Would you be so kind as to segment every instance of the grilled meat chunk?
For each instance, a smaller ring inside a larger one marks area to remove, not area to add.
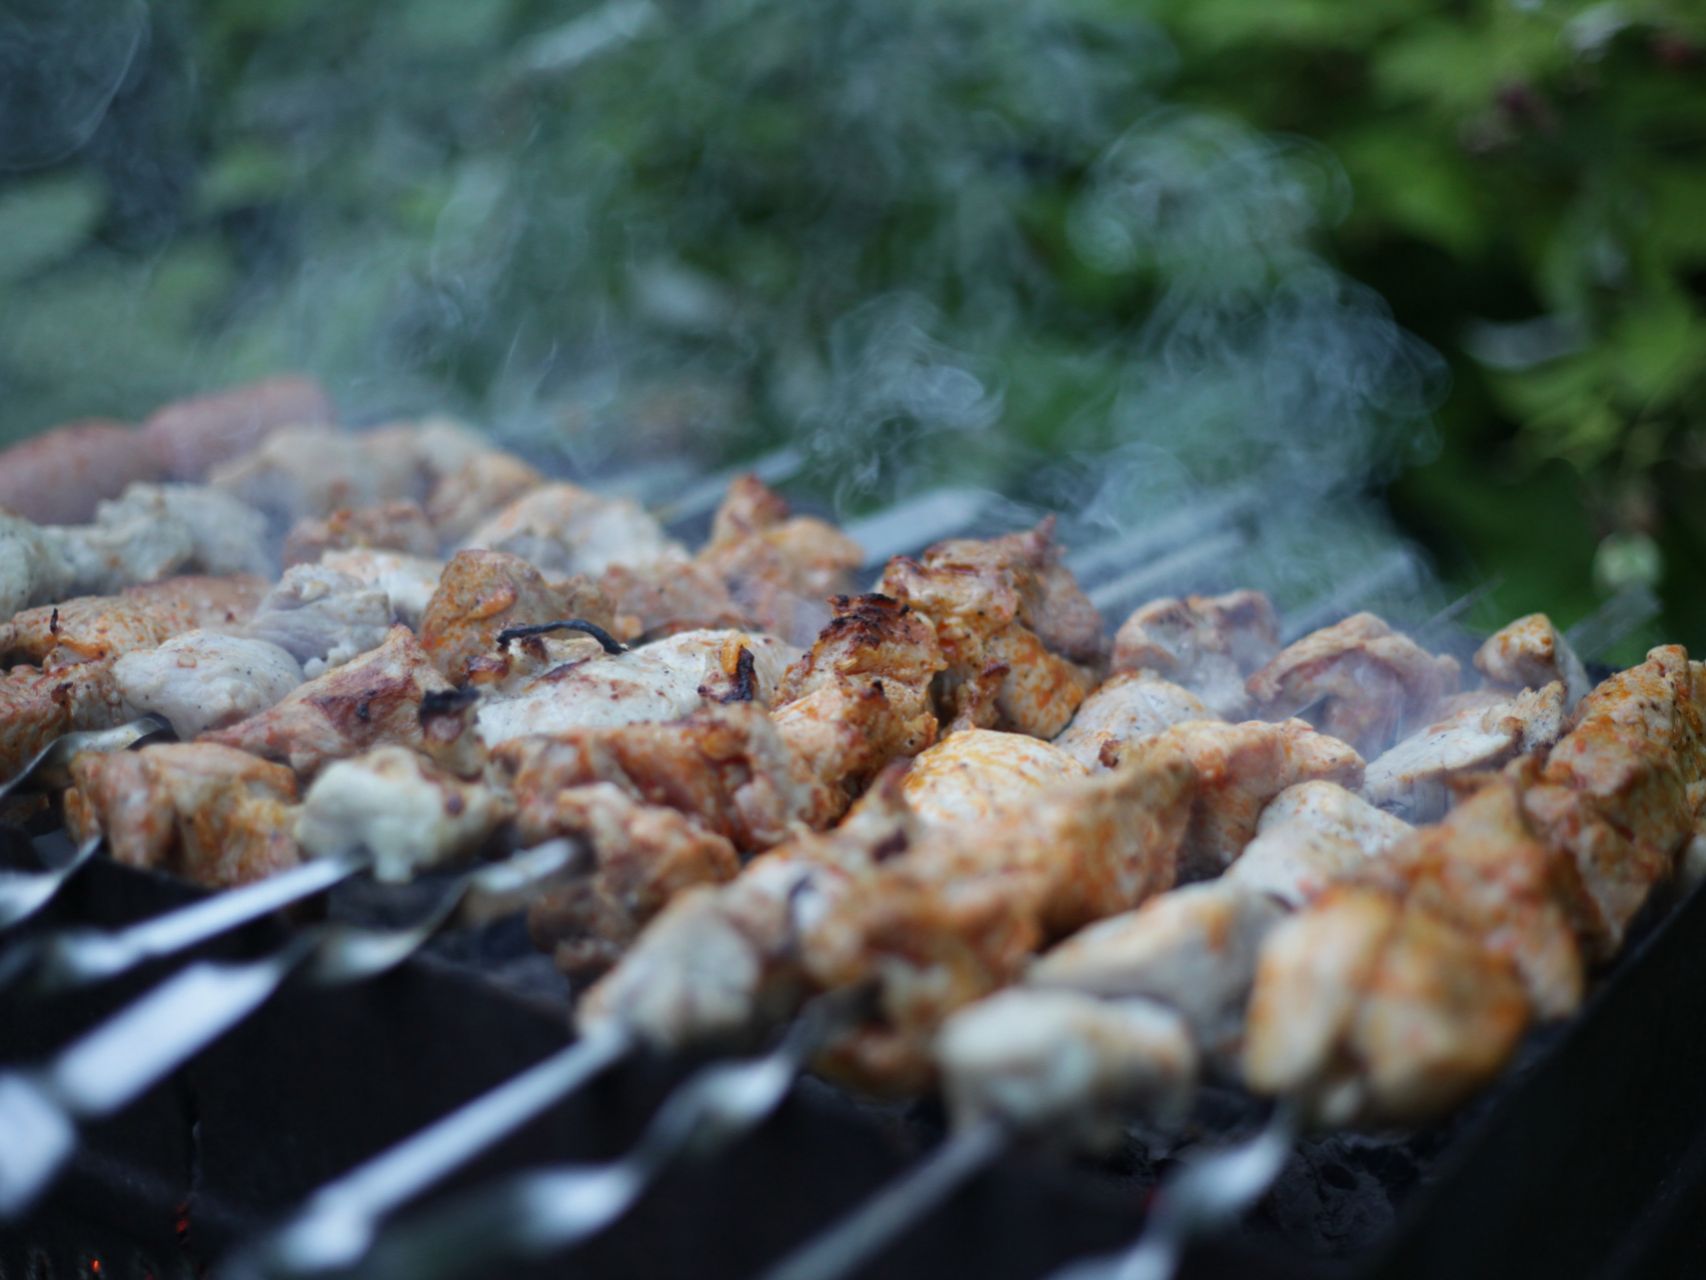
[[[1496,768],[1518,754],[1549,747],[1562,733],[1565,716],[1565,687],[1560,681],[1535,689],[1525,689],[1487,705],[1469,705],[1399,742],[1371,763],[1365,773],[1363,794],[1370,800],[1413,821],[1428,821],[1441,816],[1449,805],[1449,781],[1471,771]]]
[[[251,451],[211,468],[209,484],[286,525],[306,516],[324,517],[341,508],[359,508],[416,497],[420,481],[420,462],[413,450],[389,447],[373,433],[362,435],[324,424],[287,425],[273,430]]]
[[[1457,688],[1460,668],[1454,659],[1430,654],[1372,614],[1361,613],[1299,639],[1248,679],[1247,690],[1260,712],[1269,718],[1302,714],[1323,731],[1345,741],[1364,754],[1382,751],[1418,716],[1428,713],[1439,699]]]
[[[583,728],[507,741],[492,751],[493,764],[506,776],[520,806],[518,822],[524,841],[533,842],[551,835],[557,799],[565,790],[599,782],[612,784],[643,803],[671,808],[695,818],[702,827],[747,852],[773,847],[793,835],[810,802],[810,790],[795,774],[795,764],[779,733],[760,707],[740,703],[704,708],[678,721]]]
[[[0,511],[0,616],[10,617],[34,602],[64,598],[73,580],[72,568],[60,542],[45,529],[27,520]]]
[[[1121,1139],[1134,1113],[1168,1121],[1184,1116],[1197,1084],[1198,1054],[1184,1021],[1168,1007],[1146,1000],[1105,1001],[1067,991],[1009,989],[958,1011],[946,1021],[935,1048],[948,1105],[957,1128],[991,1119],[1077,1147],[1106,1148]]]
[[[420,641],[440,671],[458,684],[497,680],[510,676],[512,651],[501,651],[496,638],[508,629],[576,618],[609,629],[617,626],[608,602],[598,589],[582,578],[551,584],[538,569],[519,557],[502,551],[469,550],[456,553],[442,569],[437,585],[421,616]]]
[[[388,550],[419,557],[435,557],[439,546],[439,536],[421,505],[409,499],[360,508],[340,507],[324,517],[306,516],[294,523],[284,541],[283,558],[285,566],[318,562],[325,552],[361,548]]]
[[[543,485],[544,477],[535,469],[512,455],[496,450],[484,450],[443,471],[433,484],[425,504],[426,513],[443,544],[459,544],[486,520],[527,493]]]
[[[132,483],[157,479],[162,469],[143,434],[120,422],[92,419],[58,426],[0,451],[0,507],[33,522],[48,524],[74,524],[92,519],[98,500],[116,496]]]
[[[941,715],[950,728],[1001,728],[1051,739],[1065,727],[1093,684],[1089,669],[1078,664],[1098,661],[1104,648],[1100,617],[1060,561],[1049,520],[1030,532],[986,540],[950,540],[927,550],[921,559],[897,558],[886,567],[878,590],[921,612],[933,624],[947,667],[939,683]]]
[[[185,576],[126,589],[117,595],[77,597],[52,606],[45,605],[19,613],[0,627],[0,660],[22,659],[52,669],[146,649],[189,630],[234,628],[251,614],[267,588],[260,579],[244,576],[221,578]]]
[[[1520,980],[1505,960],[1487,952],[1475,939],[1427,910],[1368,887],[1346,886],[1332,888],[1317,904],[1277,925],[1262,949],[1248,1011],[1243,1067],[1248,1084],[1259,1092],[1300,1097],[1322,1123],[1414,1124],[1448,1110],[1491,1079],[1510,1057],[1527,1023],[1529,1008]]]
[[[313,380],[298,376],[280,376],[257,381],[230,389],[168,404],[155,412],[144,423],[141,432],[166,473],[178,480],[198,480],[217,464],[236,457],[257,446],[273,429],[295,423],[328,423],[336,420],[336,412],[324,390]]]
[[[752,701],[765,706],[774,698],[784,670],[798,652],[775,638],[732,631],[691,631],[617,654],[602,654],[570,662],[529,679],[505,696],[483,700],[476,713],[479,736],[490,746],[527,735],[560,733],[568,730],[675,720],[705,705]]]
[[[821,519],[791,516],[787,502],[752,475],[735,480],[714,518],[710,541],[697,557],[697,563],[718,575],[749,624],[800,644],[808,644],[830,617],[824,601],[852,590],[852,575],[862,563],[862,550],[852,539]]]
[[[549,575],[596,574],[615,563],[644,563],[672,557],[686,558],[684,549],[667,537],[659,523],[631,499],[602,497],[571,484],[551,484],[529,491],[475,529],[466,541],[466,548],[505,551],[520,556]]]
[[[1595,957],[1616,951],[1630,922],[1660,881],[1671,873],[1683,848],[1701,828],[1706,808],[1706,670],[1677,645],[1652,649],[1643,663],[1609,678],[1581,700],[1571,729],[1550,752],[1543,766],[1527,760],[1511,766],[1523,783],[1523,808],[1542,841],[1568,851],[1598,909],[1599,921],[1589,945]]]
[[[1484,642],[1474,655],[1474,664],[1491,683],[1518,689],[1537,689],[1557,681],[1564,686],[1566,710],[1572,710],[1592,686],[1584,665],[1545,613],[1534,613],[1513,621]]]
[[[719,573],[696,560],[666,559],[643,564],[613,563],[597,577],[598,588],[610,602],[615,615],[612,632],[625,638],[657,638],[686,630],[741,628],[748,625],[748,615],[738,606]],[[809,634],[799,643],[810,643]]]
[[[1295,910],[1321,895],[1330,882],[1358,870],[1369,857],[1381,854],[1412,833],[1410,824],[1374,806],[1336,783],[1315,780],[1288,788],[1265,807],[1257,824],[1257,833],[1225,875],[1224,880],[1267,895]]]
[[[560,835],[575,838],[586,852],[591,866],[576,868],[548,882],[532,895],[526,919],[536,946],[550,951],[561,970],[585,978],[604,971],[620,959],[646,924],[675,897],[696,885],[717,885],[735,878],[741,862],[731,841],[712,832],[687,813],[638,800],[623,786],[601,782],[540,794],[523,793],[518,828],[525,843]]]
[[[115,860],[129,865],[164,870],[209,887],[226,887],[259,879],[297,864],[300,854],[291,835],[296,782],[289,770],[241,751],[209,743],[157,744],[126,753],[83,753],[72,761],[73,788],[65,797],[66,821],[78,841],[103,833]]]
[[[415,752],[401,746],[380,746],[362,755],[329,764],[308,789],[294,827],[295,837],[305,854],[328,857],[365,848],[374,857],[374,877],[380,881],[398,883],[410,881],[417,872],[477,853],[510,815],[512,805],[507,795],[483,783],[462,781]]]
[[[1054,739],[1055,745],[1090,769],[1104,767],[1104,751],[1112,761],[1124,744],[1159,733],[1178,723],[1215,718],[1215,714],[1197,695],[1147,671],[1114,673],[1083,701],[1069,725]]]
[[[155,712],[166,717],[178,737],[186,741],[207,730],[227,726],[274,705],[303,683],[302,668],[288,652],[266,641],[207,630],[192,630],[176,635],[156,646],[125,653],[113,664],[113,677],[126,705],[139,713]]]
[[[287,764],[301,776],[310,777],[332,760],[352,757],[381,744],[403,745],[433,753],[444,745],[423,736],[422,703],[427,694],[451,689],[447,681],[433,668],[410,631],[395,626],[380,646],[302,685],[275,706],[234,725],[207,733],[202,740],[236,748]]]
[[[913,756],[934,743],[938,727],[931,696],[932,683],[945,664],[930,623],[893,599],[876,594],[833,599],[834,616],[807,653],[790,667],[774,694],[772,720],[817,790],[806,820],[816,828],[835,822],[873,777],[895,760]]]
[[[1114,671],[1148,671],[1173,682],[1200,698],[1216,717],[1230,719],[1244,715],[1249,710],[1245,679],[1273,658],[1278,650],[1278,620],[1270,600],[1261,592],[1242,590],[1215,597],[1162,598],[1137,608],[1120,627],[1115,637],[1112,664]]]
[[[292,566],[260,602],[245,628],[246,635],[275,644],[303,663],[305,673],[314,677],[380,645],[393,625],[391,603],[383,591],[348,574],[320,565]]]
[[[1181,860],[1181,877],[1189,879],[1217,875],[1235,861],[1254,835],[1262,809],[1286,788],[1308,780],[1326,780],[1353,787],[1361,782],[1363,762],[1354,750],[1335,738],[1314,731],[1301,720],[1274,723],[1255,721],[1233,724],[1220,721],[1184,722],[1136,745],[1140,751],[1150,742],[1168,743],[1182,750],[1194,766],[1196,777],[1190,826]]]
[[[922,821],[931,824],[960,824],[980,821],[1026,806],[1049,787],[1088,775],[1085,767],[1053,745],[1027,735],[975,729],[954,732],[917,756],[904,777],[903,795]]]
[[[426,609],[437,591],[444,564],[435,559],[375,548],[353,548],[325,552],[319,566],[330,571],[344,574],[361,584],[381,591],[386,599],[393,619],[413,628],[420,626]]]
[[[45,671],[29,665],[15,667],[0,676],[0,779],[9,779],[40,750],[65,733],[79,730],[108,728],[125,722],[123,698],[112,675],[113,658],[104,658]]]

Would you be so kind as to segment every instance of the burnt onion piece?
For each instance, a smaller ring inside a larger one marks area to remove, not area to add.
[[[756,694],[755,659],[750,648],[742,646],[739,651],[734,679],[734,686],[730,692],[720,697],[718,701],[723,704],[754,701]]]
[[[497,637],[497,643],[501,648],[518,639],[562,631],[575,631],[587,634],[598,641],[607,654],[615,655],[627,652],[627,647],[596,624],[582,619],[566,619],[556,621],[513,627],[501,631]]]

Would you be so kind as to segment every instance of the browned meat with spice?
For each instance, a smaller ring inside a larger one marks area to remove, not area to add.
[[[572,975],[590,977],[618,961],[644,926],[677,895],[696,885],[716,885],[733,879],[741,867],[734,845],[678,810],[641,802],[620,785],[596,783],[559,791],[523,804],[518,829],[527,844],[553,835],[576,838],[591,862],[552,880],[532,895],[527,918],[530,932],[537,946],[552,952],[558,966]]]
[[[451,686],[432,666],[410,630],[396,626],[379,647],[304,684],[273,707],[236,724],[204,735],[201,741],[219,743],[285,763],[302,776],[310,777],[332,760],[352,757],[381,744],[403,745],[433,753],[422,731],[422,703],[427,694],[449,690]]]
[[[1045,521],[1033,531],[986,540],[952,540],[931,548],[918,560],[897,557],[886,569],[878,589],[921,612],[934,626],[947,667],[940,683],[941,715],[950,728],[1000,728],[1051,738],[1064,728],[1093,685],[1088,663],[1098,662],[1105,648],[1100,617],[1064,567],[1052,538],[1052,521]]]
[[[751,475],[736,479],[715,516],[710,540],[695,559],[722,579],[747,623],[799,644],[809,643],[829,617],[826,600],[852,590],[852,575],[862,563],[863,553],[856,543],[829,523],[810,517],[791,517],[787,502]]]
[[[698,561],[668,559],[644,564],[612,563],[597,579],[599,589],[608,599],[614,612],[613,633],[624,639],[657,638],[687,630],[741,628],[747,625],[745,612],[737,605],[719,573]]]
[[[1584,665],[1545,613],[1534,613],[1518,619],[1500,630],[1483,643],[1474,656],[1474,664],[1492,684],[1518,688],[1539,688],[1556,681],[1563,683],[1567,710],[1572,710],[1592,686]]]
[[[1487,951],[1476,938],[1422,907],[1366,886],[1332,888],[1317,904],[1283,921],[1269,936],[1261,952],[1248,1011],[1242,1071],[1257,1092],[1299,1098],[1321,1123],[1414,1124],[1449,1110],[1491,1079],[1509,1060],[1528,1022],[1529,1006],[1521,980],[1506,960]]]
[[[1512,766],[1524,784],[1523,805],[1533,827],[1546,842],[1569,852],[1600,916],[1590,944],[1594,956],[1612,953],[1654,887],[1671,873],[1682,849],[1700,829],[1706,805],[1706,670],[1677,645],[1653,649],[1643,663],[1610,677],[1581,701],[1571,731],[1557,743],[1541,766],[1529,760]]]
[[[1373,615],[1362,612],[1298,640],[1249,678],[1246,686],[1260,713],[1269,717],[1301,715],[1327,733],[1351,743],[1359,752],[1378,754],[1398,738],[1408,724],[1431,711],[1438,700],[1458,688],[1459,666],[1453,658],[1432,655]]]
[[[608,629],[616,624],[610,606],[599,590],[583,578],[552,584],[529,562],[503,551],[470,550],[458,552],[445,566],[421,620],[420,642],[438,669],[457,684],[487,682],[508,677],[516,651],[501,650],[496,639],[504,630],[575,618]]]
[[[413,500],[399,500],[368,507],[340,507],[324,517],[306,516],[294,523],[284,542],[283,559],[285,566],[317,562],[325,551],[355,548],[372,548],[398,551],[426,558],[437,554],[439,539],[424,510]]]
[[[210,887],[225,887],[259,879],[296,864],[300,855],[291,834],[297,785],[290,770],[227,746],[203,743],[153,745],[129,752],[80,754],[72,763],[73,788],[65,797],[66,821],[77,840],[104,833],[113,858],[128,865],[164,870]]]
[[[1278,649],[1278,620],[1270,600],[1261,592],[1242,590],[1215,597],[1162,598],[1141,606],[1118,628],[1111,662],[1114,671],[1148,671],[1165,678],[1200,698],[1216,716],[1229,719],[1243,716],[1249,708],[1245,679],[1273,658]]]
[[[787,671],[773,699],[773,719],[786,744],[814,784],[815,794],[806,819],[819,828],[837,820],[868,782],[893,761],[915,755],[936,741],[937,723],[931,699],[932,682],[943,669],[943,658],[930,623],[892,598],[874,594],[834,599],[834,616],[807,653]]]
[[[695,818],[701,826],[748,852],[772,847],[793,835],[810,799],[809,789],[795,777],[793,758],[763,709],[748,702],[704,709],[677,721],[586,728],[510,740],[493,749],[492,760],[518,799],[521,837],[530,843],[549,836],[557,797],[567,789],[608,782],[641,802],[673,809]]]
[[[959,824],[981,822],[1003,812],[1031,804],[1041,792],[1061,783],[1086,776],[1089,770],[1057,747],[1027,735],[975,729],[954,732],[918,755],[903,778],[903,795],[922,821],[928,824]]]
[[[105,728],[123,723],[127,717],[122,695],[112,673],[113,659],[105,658],[45,671],[29,665],[16,666],[0,676],[0,779],[9,779],[39,751],[67,732]]]
[[[22,660],[55,669],[79,662],[93,661],[154,647],[172,636],[195,630],[236,627],[249,617],[267,589],[261,579],[245,576],[223,578],[184,576],[126,589],[117,595],[76,597],[59,604],[25,610],[0,627],[0,660]]]

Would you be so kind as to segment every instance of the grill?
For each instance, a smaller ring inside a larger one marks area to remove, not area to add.
[[[1562,1026],[1537,1032],[1502,1080],[1443,1125],[1407,1135],[1337,1135],[1299,1142],[1279,1181],[1239,1227],[1191,1247],[1183,1273],[1202,1276],[1421,1276],[1545,1272],[1647,1275],[1688,1269],[1706,1196],[1706,994],[1695,976],[1706,967],[1706,896],[1676,891],[1651,905],[1583,1012]],[[290,983],[257,1013],[131,1107],[83,1130],[68,1172],[27,1218],[0,1232],[0,1276],[200,1276],[327,1181],[563,1046],[569,987],[513,918],[445,934],[379,980],[327,991]],[[751,1277],[907,1168],[943,1138],[944,1120],[936,1104],[874,1105],[807,1078],[759,1131],[711,1159],[680,1161],[629,1215],[569,1255],[486,1264],[481,1275]],[[1207,1089],[1182,1133],[1132,1132],[1116,1155],[1094,1163],[1023,1150],[1004,1155],[867,1269],[872,1276],[1033,1278],[1082,1255],[1121,1247],[1142,1228],[1151,1191],[1195,1148],[1214,1148],[1260,1129],[1264,1117],[1248,1097]],[[1254,490],[1224,494],[1171,521],[1081,550],[1072,563],[1098,606],[1115,619],[1147,595],[1244,585],[1265,518]],[[39,1061],[194,958],[239,959],[266,955],[319,915],[371,923],[420,906],[432,882],[402,890],[340,885],[324,902],[249,926],[172,961],[148,965],[115,982],[45,1000],[17,988],[0,993],[8,1062]],[[488,1153],[401,1215],[402,1229],[431,1219],[432,1204],[510,1172],[552,1162],[607,1160],[627,1150],[693,1062],[629,1060]],[[198,897],[193,887],[98,859],[14,937],[46,936],[66,926],[127,924]],[[1305,631],[1360,607],[1377,607],[1446,648],[1452,623],[1420,615],[1414,560],[1399,553],[1373,562],[1287,617],[1293,631]],[[875,562],[953,533],[987,532],[1002,514],[988,495],[945,489],[850,525]],[[717,485],[687,486],[667,508],[680,529],[701,525]],[[7,832],[8,842],[32,840],[49,860],[71,851],[61,832]],[[760,468],[779,481],[799,463],[785,454]]]

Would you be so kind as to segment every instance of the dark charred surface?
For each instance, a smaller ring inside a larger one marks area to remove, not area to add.
[[[1192,1255],[1185,1274],[1203,1277],[1363,1276],[1686,1275],[1700,1259],[1706,1192],[1706,990],[1706,894],[1666,910],[1660,905],[1577,1021],[1535,1036],[1512,1072],[1448,1124],[1414,1135],[1333,1135],[1303,1142],[1274,1190],[1237,1231]],[[72,1173],[29,1221],[0,1233],[0,1275],[89,1276],[96,1257],[105,1276],[192,1276],[320,1183],[561,1046],[566,1038],[567,985],[513,921],[450,934],[391,976],[349,991],[285,990],[257,1016],[123,1115],[89,1129]],[[876,1106],[807,1080],[768,1126],[714,1163],[678,1168],[621,1226],[574,1253],[533,1269],[495,1264],[491,1276],[746,1278],[857,1203],[942,1138],[941,1114],[933,1105]],[[864,1275],[1031,1280],[1074,1256],[1116,1248],[1136,1234],[1151,1189],[1194,1146],[1215,1147],[1257,1128],[1262,1108],[1234,1090],[1209,1090],[1183,1134],[1134,1133],[1114,1158],[1091,1165],[1032,1150],[1011,1153]],[[445,1193],[546,1161],[604,1159],[623,1151],[688,1065],[643,1062],[618,1070],[457,1177]],[[37,1060],[160,978],[156,965],[108,987],[51,1000],[0,992],[7,1062]],[[100,861],[77,878],[34,930],[69,921],[120,923],[191,899],[192,889]],[[333,915],[371,920],[412,915],[432,886],[388,893],[355,884],[328,904]],[[246,957],[276,944],[290,926],[276,920],[248,929],[201,954]]]

